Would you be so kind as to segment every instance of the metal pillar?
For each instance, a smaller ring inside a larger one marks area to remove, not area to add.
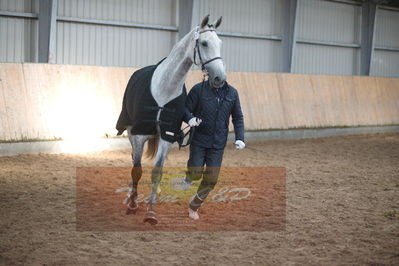
[[[369,76],[371,71],[372,59],[374,48],[374,36],[376,20],[376,15],[377,5],[374,0],[368,0],[362,3],[362,9],[361,32],[361,54],[360,71],[360,75]]]
[[[199,12],[200,4],[200,0],[193,0],[192,12],[191,23],[191,29],[197,26],[201,23],[202,18],[200,16]]]
[[[283,18],[285,22],[284,25],[284,29],[282,41],[282,72],[290,73],[292,70],[292,63],[295,49],[296,39],[296,22],[297,10],[298,0],[283,0]]]
[[[186,35],[191,29],[200,23],[198,16],[199,0],[179,0],[179,24],[178,35],[179,39],[180,39]]]
[[[57,12],[58,0],[39,0],[39,11],[38,34],[39,37],[38,42],[38,61],[44,63],[55,63],[56,39],[56,30]]]

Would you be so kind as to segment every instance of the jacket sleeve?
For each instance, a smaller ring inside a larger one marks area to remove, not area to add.
[[[199,89],[198,84],[192,88],[187,96],[185,107],[185,111],[183,119],[184,122],[188,123],[189,120],[194,117],[194,113],[199,103]]]
[[[235,140],[241,140],[244,142],[245,142],[244,135],[244,119],[242,111],[240,104],[240,101],[239,96],[237,91],[237,96],[233,107],[232,114],[232,121],[234,126],[235,136]]]

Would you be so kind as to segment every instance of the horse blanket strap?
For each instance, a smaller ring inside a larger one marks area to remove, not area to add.
[[[156,65],[148,66],[143,68],[133,73],[128,83],[123,99],[122,108],[116,127],[118,131],[117,135],[121,135],[128,126],[132,126],[131,134],[136,135],[157,135],[159,126],[160,132],[160,137],[164,140],[172,143],[176,141],[181,128],[182,121],[185,110],[185,104],[187,93],[184,85],[182,94],[169,102],[165,106],[160,107],[152,96],[151,89],[151,79],[156,68],[160,63]],[[158,112],[160,112],[158,121],[157,118]]]
[[[171,108],[156,106],[144,106],[145,109],[154,110],[162,110],[170,112],[175,112],[176,110],[175,108]]]
[[[159,121],[152,119],[143,119],[140,121],[146,122],[150,122],[155,123],[159,125],[173,125],[173,123],[171,122],[163,121],[159,120]]]
[[[195,127],[186,126],[186,127],[182,129],[179,133],[177,137],[177,141],[179,146],[179,150],[183,147],[185,147],[191,144],[192,138],[194,134],[195,130]],[[186,132],[184,131],[188,129],[188,128],[190,129]],[[186,138],[188,135],[188,139]]]

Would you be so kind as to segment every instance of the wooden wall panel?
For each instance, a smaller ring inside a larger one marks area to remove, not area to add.
[[[43,139],[98,136],[115,135],[116,131],[114,127],[120,111],[124,90],[131,75],[136,69],[132,68],[43,64],[20,64],[0,63],[0,140]],[[399,78],[373,77],[307,75],[278,73],[256,73],[228,72],[228,82],[238,90],[245,119],[246,130],[282,129],[304,127],[358,126],[399,124]],[[202,81],[202,73],[198,71],[190,71],[187,77],[186,84],[188,91],[194,85]]]
[[[380,101],[376,104],[379,110],[378,115],[380,116],[380,120],[385,124],[392,124],[397,123],[398,118],[399,102],[399,87],[397,78],[378,78],[377,80],[378,88],[380,93],[379,97]]]
[[[0,104],[3,105],[0,109],[5,116],[5,117],[1,119],[6,124],[6,128],[0,128],[0,138],[14,140],[23,138],[30,135],[29,125],[27,125],[28,117],[28,109],[26,95],[26,90],[24,82],[24,77],[21,64],[10,63],[0,68],[0,78],[2,86],[2,101]]]
[[[0,67],[0,139],[8,139],[10,138],[8,134],[10,133],[9,118],[7,112],[6,104],[5,91],[9,88],[7,84],[6,83],[7,78],[6,80],[7,75],[6,68],[7,67],[4,66]]]

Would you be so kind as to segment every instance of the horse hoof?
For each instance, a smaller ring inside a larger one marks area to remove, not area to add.
[[[155,225],[159,222],[158,221],[157,219],[154,211],[148,211],[145,215],[144,219],[143,221],[152,224],[150,225]]]
[[[137,211],[139,207],[138,208],[138,204],[131,201],[127,206],[126,215],[135,214]]]
[[[136,214],[136,213],[138,209],[139,208],[133,209],[132,209],[128,207],[126,211],[126,215]]]

